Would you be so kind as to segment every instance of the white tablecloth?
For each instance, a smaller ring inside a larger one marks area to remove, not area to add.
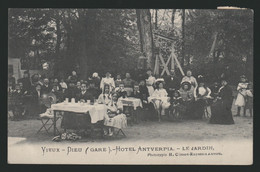
[[[66,103],[62,102],[64,103],[52,104],[51,109],[57,111],[66,111],[78,113],[85,113],[89,112],[91,119],[91,123],[96,123],[97,121],[104,120],[107,115],[107,109],[106,105],[102,104],[97,104],[91,105],[87,104],[73,103]]]
[[[126,97],[128,98],[121,98],[120,97],[119,102],[120,100],[123,105],[133,106],[134,108],[135,111],[137,107],[142,107],[140,108],[144,107],[142,105],[142,101],[140,99],[131,97]]]
[[[165,103],[165,102],[169,102],[170,98],[171,97],[154,97],[150,96],[149,98],[148,96],[148,101],[149,103],[153,100],[155,99],[160,100]]]

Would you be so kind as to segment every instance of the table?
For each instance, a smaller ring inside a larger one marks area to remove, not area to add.
[[[97,121],[104,120],[107,114],[107,109],[106,105],[102,104],[94,103],[96,104],[92,105],[84,103],[69,103],[61,102],[63,103],[52,104],[50,109],[54,111],[54,135],[56,135],[56,112],[59,111],[65,111],[79,113],[85,113],[89,112],[91,119],[91,123],[96,123]]]
[[[130,106],[134,107],[134,109],[135,111],[137,107],[142,107],[140,108],[144,107],[142,105],[142,101],[138,98],[130,97],[126,97],[128,98],[120,98],[119,101],[121,101],[122,104],[126,106]]]
[[[153,100],[161,100],[163,102],[169,102],[170,98],[171,97],[155,97],[151,96],[149,97],[148,98],[148,103],[149,103]]]

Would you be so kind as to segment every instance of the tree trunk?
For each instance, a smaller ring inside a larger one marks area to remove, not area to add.
[[[153,39],[152,30],[151,19],[151,15],[149,9],[141,9],[143,10],[137,9],[136,11],[137,19],[137,23],[140,36],[141,50],[144,55],[147,59],[147,63],[146,67],[152,69],[154,68],[154,62],[155,64],[153,49]]]
[[[174,23],[175,17],[176,9],[173,9],[172,14],[172,19],[171,17],[172,24],[172,28],[174,28]]]
[[[61,37],[60,22],[59,18],[57,16],[56,23],[57,32],[56,30],[57,40],[55,48],[55,52],[56,58],[59,58],[60,56],[60,49]]]
[[[155,30],[159,29],[158,28],[158,11],[159,10],[155,9]]]
[[[185,54],[185,9],[182,9],[182,53],[181,66],[183,67],[184,66]]]

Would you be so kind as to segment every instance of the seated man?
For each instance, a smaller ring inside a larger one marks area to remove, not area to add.
[[[89,89],[88,87],[87,92],[91,94],[95,100],[96,99],[97,99],[100,93],[100,90],[95,86],[95,82],[92,80],[90,80],[89,83]]]
[[[87,91],[87,84],[83,82],[82,84],[81,82],[81,91],[78,95],[77,93],[76,100],[76,101],[85,102],[87,102],[87,100],[90,100],[93,104],[94,100],[94,96],[90,93],[92,92]]]
[[[132,94],[129,96],[132,97],[142,99],[142,95],[139,89],[139,85],[140,84],[136,83],[135,82],[134,87]]]
[[[76,85],[72,82],[69,82],[69,84],[68,89],[66,89],[64,94],[64,98],[67,98],[71,100],[72,98],[76,98],[77,94],[78,94],[77,89],[75,86]]]
[[[120,83],[118,88],[115,90],[118,95],[118,98],[126,98],[127,97],[127,93],[124,86],[124,83]]]

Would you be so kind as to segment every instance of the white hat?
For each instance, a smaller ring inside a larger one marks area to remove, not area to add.
[[[163,78],[159,78],[155,80],[155,84],[157,82],[164,82],[164,79]]]
[[[98,77],[98,73],[96,72],[94,72],[92,76],[94,77]]]

